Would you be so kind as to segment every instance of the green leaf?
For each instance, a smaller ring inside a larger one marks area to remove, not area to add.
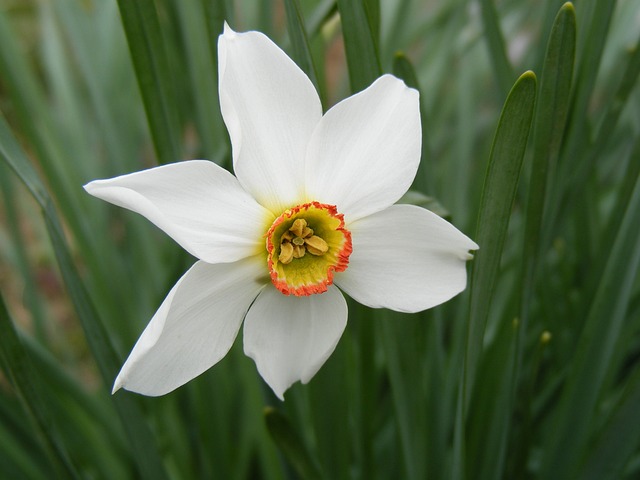
[[[222,33],[222,24],[218,24],[219,30],[211,32],[208,27],[205,14],[205,7],[196,1],[175,2],[183,40],[190,88],[196,123],[201,143],[201,155],[205,158],[221,163],[225,154],[224,147],[221,152],[220,146],[226,146],[226,134],[220,112],[219,105],[216,73],[217,69],[213,61],[218,57],[210,49],[209,36],[216,38]]]
[[[590,150],[590,158],[594,161],[604,152],[606,147],[618,124],[618,121],[628,101],[630,95],[633,91],[637,84],[637,80],[640,73],[640,40],[638,40],[634,46],[628,53],[628,59],[623,73],[620,82],[607,111],[601,123],[592,147]]]
[[[285,0],[285,7],[288,31],[292,47],[292,58],[297,64],[307,75],[315,86],[317,91],[320,92],[317,75],[317,71],[313,61],[304,20],[300,9],[299,0]]]
[[[598,436],[594,446],[589,449],[586,461],[578,478],[582,480],[614,480],[622,478],[624,468],[640,444],[640,399],[640,370],[636,369],[635,373],[628,383],[624,395],[610,415],[603,429]]]
[[[465,411],[467,407],[475,378],[475,370],[481,352],[484,333],[499,268],[502,252],[531,124],[536,95],[536,78],[533,72],[527,71],[519,78],[510,92],[503,109],[494,139],[484,183],[476,231],[475,240],[480,247],[473,262],[470,286],[470,306],[466,345],[464,373],[464,383]]]
[[[523,305],[521,315],[522,320],[526,323],[530,298],[532,292],[536,265],[539,253],[539,247],[548,180],[556,165],[562,143],[568,111],[575,52],[576,33],[575,12],[572,3],[565,3],[557,15],[549,39],[540,84],[540,91],[537,102],[533,136],[533,153],[526,218],[525,239],[523,254],[525,268],[522,287]]]
[[[120,361],[116,354],[109,338],[74,264],[59,219],[46,190],[24,153],[13,136],[4,118],[0,114],[0,157],[9,165],[28,188],[42,209],[47,229],[66,288],[75,308],[89,345],[105,384],[110,385],[120,366]],[[151,479],[162,479],[166,477],[159,454],[155,448],[154,441],[138,407],[130,396],[118,395],[113,398],[124,428],[128,435],[133,451],[133,456],[142,476]]]
[[[441,423],[430,417],[441,397],[428,395],[425,405],[425,391],[429,392],[426,382],[415,380],[425,374],[423,365],[429,365],[427,372],[429,384],[436,386],[441,391],[440,379],[442,375],[438,347],[432,344],[437,344],[436,323],[432,318],[425,319],[423,315],[405,315],[394,312],[379,320],[381,328],[379,338],[385,353],[387,369],[393,401],[394,411],[405,471],[401,477],[414,480],[424,479],[427,464],[433,470],[437,469],[438,462],[443,459],[436,457],[437,449],[442,448],[443,444],[428,444],[427,438],[439,438]],[[422,339],[425,328],[429,329],[429,340],[433,340],[426,352]],[[431,362],[425,362],[421,359],[426,354]]]
[[[481,0],[480,3],[485,36],[488,44],[490,58],[492,62],[494,70],[494,74],[502,95],[507,93],[513,80],[514,74],[507,55],[506,49],[501,27],[493,0]]]
[[[610,372],[617,347],[620,343],[622,329],[640,263],[640,249],[637,242],[640,235],[640,176],[636,176],[632,195],[624,210],[624,215],[612,247],[606,252],[602,252],[607,258],[596,292],[589,309],[584,329],[577,342],[578,347],[573,357],[565,386],[554,416],[554,428],[546,442],[548,446],[543,463],[542,477],[572,478],[576,471],[587,444],[592,423],[586,420],[592,418],[603,387]]]
[[[568,193],[568,186],[576,178],[574,173],[576,170],[588,172],[592,163],[585,158],[588,154],[591,147],[590,140],[589,109],[605,46],[614,8],[616,2],[593,2],[584,4],[586,15],[590,16],[585,23],[586,28],[582,29],[583,35],[579,37],[578,52],[578,62],[570,108],[570,121],[567,127],[567,145],[563,147],[563,155],[560,160],[557,182],[554,182],[551,200],[551,219],[555,221],[557,212],[564,203],[562,197]],[[581,174],[577,184],[578,188],[584,184],[585,175]]]
[[[475,480],[505,478],[504,469],[507,447],[507,442],[512,411],[511,406],[513,370],[516,345],[521,325],[519,320],[506,318],[500,325],[495,339],[481,358],[478,377],[483,380],[478,382],[474,390],[473,401],[469,408],[469,420],[467,430],[467,478]]]
[[[144,105],[158,161],[163,164],[179,161],[179,130],[175,103],[176,99],[172,82],[173,76],[170,71],[161,29],[154,2],[137,0],[117,0],[131,55]]]
[[[301,437],[294,428],[287,417],[274,408],[268,407],[264,412],[266,424],[271,437],[280,450],[289,461],[301,478],[310,480],[322,478],[318,465],[306,447]]]
[[[15,330],[13,322],[10,317],[2,296],[0,294],[0,355],[2,359],[2,365],[21,399],[26,410],[29,414],[37,428],[37,431],[57,473],[72,478],[80,478],[70,460],[66,449],[61,441],[49,414],[35,384],[37,380],[37,372],[34,377],[34,370],[22,345]]]
[[[598,160],[605,154],[611,138],[614,134],[622,113],[628,102],[629,97],[634,90],[640,71],[640,40],[627,53],[627,60],[617,88],[601,120],[593,142],[589,144],[589,148],[584,152],[582,161],[578,162],[567,161],[563,166],[563,173],[572,186],[580,188],[586,183],[589,174],[597,164]],[[586,147],[581,144],[580,148]]]
[[[92,303],[74,264],[65,240],[63,232],[51,203],[48,203],[44,208],[45,223],[62,276],[83,328],[89,346],[97,362],[104,384],[110,385],[120,367],[120,362],[95,308]],[[146,479],[163,479],[167,478],[159,453],[156,449],[155,442],[148,426],[144,423],[142,413],[132,397],[122,393],[112,397],[123,426],[128,436],[132,450],[132,454],[141,476]]]
[[[379,51],[380,29],[381,18],[380,17],[380,0],[363,0],[365,11],[372,35],[373,40],[376,51]]]
[[[349,73],[351,89],[353,93],[363,90],[379,77],[381,73],[381,68],[373,35],[363,0],[338,0],[338,5],[342,26]]]

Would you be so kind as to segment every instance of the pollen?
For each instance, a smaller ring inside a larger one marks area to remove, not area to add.
[[[307,221],[302,218],[298,218],[293,223],[290,229],[283,234],[281,238],[279,261],[284,264],[288,264],[295,258],[303,258],[306,252],[318,256],[325,254],[329,249],[328,245],[323,239],[316,235],[312,229],[307,226]]]
[[[266,247],[268,254],[268,266],[272,283],[285,295],[305,296],[325,292],[333,282],[333,273],[346,270],[352,249],[351,234],[345,227],[343,215],[337,212],[336,206],[322,204],[318,202],[311,202],[285,210],[273,223],[266,234]]]

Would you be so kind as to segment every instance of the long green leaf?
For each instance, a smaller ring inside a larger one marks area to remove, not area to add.
[[[312,456],[306,447],[302,439],[286,416],[280,412],[272,408],[267,408],[264,413],[266,424],[269,432],[273,440],[301,477],[301,478],[310,480],[322,478],[317,462]]]
[[[494,139],[484,183],[475,238],[480,248],[473,263],[470,287],[470,306],[466,345],[464,373],[464,384],[465,410],[467,408],[475,378],[475,370],[481,351],[484,333],[496,281],[505,238],[526,147],[533,114],[536,95],[536,75],[530,71],[524,73],[514,85],[505,103]]]
[[[484,33],[488,43],[489,53],[493,66],[495,75],[501,94],[505,94],[509,91],[514,75],[511,65],[507,56],[506,49],[501,27],[493,0],[480,0],[482,18],[484,27]]]
[[[341,19],[350,80],[351,88],[353,93],[363,90],[371,84],[374,80],[380,76],[381,69],[373,34],[363,0],[338,0],[338,7]]]
[[[195,117],[200,139],[202,145],[200,154],[209,159],[220,162],[226,152],[220,150],[220,146],[226,145],[223,140],[226,136],[219,108],[217,89],[216,69],[213,62],[214,58],[212,54],[208,40],[209,35],[216,37],[222,32],[222,24],[218,25],[219,30],[211,33],[207,26],[204,7],[198,1],[182,1],[175,4],[178,14],[185,51],[190,83],[190,90],[195,113]]]
[[[21,399],[26,410],[37,427],[37,431],[42,440],[46,450],[58,474],[71,478],[80,478],[71,462],[68,453],[59,436],[42,399],[42,395],[35,386],[34,370],[20,341],[8,312],[2,296],[0,294],[0,356],[2,356],[2,364],[7,371],[7,375],[12,382]]]
[[[533,136],[533,151],[532,166],[526,217],[525,236],[525,243],[523,251],[524,263],[524,271],[522,288],[523,304],[521,319],[526,323],[536,264],[539,252],[539,247],[548,180],[550,173],[555,167],[562,143],[564,129],[568,112],[571,85],[575,52],[576,33],[575,12],[572,3],[565,3],[558,13],[550,34],[540,84],[540,91],[537,102]]]
[[[4,118],[0,115],[0,156],[15,172],[27,187],[41,207],[47,229],[65,285],[76,310],[90,348],[95,358],[104,383],[110,385],[119,368],[120,362],[108,336],[73,262],[63,231],[52,201],[24,153],[13,136]],[[128,434],[140,474],[145,478],[158,479],[166,478],[159,454],[156,449],[151,433],[143,420],[138,406],[129,395],[121,395],[113,397],[124,428]]]
[[[564,169],[564,173],[572,186],[581,187],[586,181],[589,174],[606,151],[608,145],[620,119],[622,113],[628,102],[629,97],[634,90],[638,78],[640,74],[640,40],[628,53],[627,60],[617,88],[600,123],[594,139],[592,143],[584,154],[584,159],[579,163],[574,165],[568,162]]]
[[[589,22],[579,40],[576,79],[572,96],[566,134],[567,138],[558,167],[559,171],[550,194],[551,221],[557,221],[558,211],[568,203],[563,201],[563,197],[570,193],[569,187],[575,177],[574,172],[579,171],[588,172],[592,164],[587,158],[591,147],[590,142],[589,107],[599,71],[614,8],[616,2],[593,2],[584,4],[586,9],[591,8]],[[583,173],[580,179],[581,184],[574,184],[573,187],[579,189],[583,186],[585,177]]]
[[[543,464],[542,477],[570,478],[575,474],[589,437],[591,422],[585,421],[593,415],[615,355],[626,316],[626,312],[640,264],[640,249],[637,244],[640,233],[640,175],[635,180],[635,186],[613,245],[608,255],[605,269],[601,276],[596,293],[589,309],[585,327],[580,337],[564,390],[554,417],[553,428],[547,441],[546,457]]]
[[[496,337],[481,359],[479,370],[482,381],[478,381],[469,411],[469,418],[467,430],[467,479],[492,480],[498,478],[505,478],[504,469],[509,428],[512,412],[510,405],[512,390],[511,381],[513,377],[515,351],[521,323],[517,319],[511,320],[507,316],[499,327]]]
[[[640,444],[640,402],[640,370],[637,369],[634,375],[629,381],[623,397],[609,417],[605,426],[599,435],[594,447],[590,448],[581,474],[578,478],[582,480],[614,480],[622,478],[624,468]]]
[[[315,86],[317,91],[322,94],[318,81],[318,76],[311,52],[305,22],[303,18],[298,0],[285,0],[285,8],[287,20],[287,26],[292,48],[292,57],[300,68],[305,72]],[[324,104],[325,99],[322,99]]]
[[[175,100],[174,89],[171,82],[174,77],[170,72],[160,25],[154,2],[143,0],[118,0],[119,7],[140,90],[142,96],[149,125],[159,163],[170,163],[179,160],[179,132],[177,114],[175,110]]]
[[[430,416],[439,404],[440,396],[427,395],[427,405],[424,401],[426,382],[415,380],[425,375],[423,366],[427,365],[430,385],[434,385],[441,391],[442,364],[439,362],[435,319],[425,318],[426,314],[411,316],[395,313],[380,319],[381,329],[379,337],[385,354],[399,438],[406,473],[402,477],[407,479],[420,480],[425,478],[426,464],[433,471],[442,470],[437,466],[442,459],[437,457],[437,452],[443,445],[428,445],[426,437],[438,438],[441,433],[440,427],[442,422]],[[420,334],[425,328],[429,329],[430,348],[426,352],[429,361],[422,363],[421,358],[426,353]]]

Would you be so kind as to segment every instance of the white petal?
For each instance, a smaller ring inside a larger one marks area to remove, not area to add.
[[[347,270],[334,277],[336,284],[358,302],[375,308],[382,307],[404,312],[415,312],[431,308],[448,300],[466,288],[466,261],[472,257],[467,251],[478,249],[477,245],[449,223],[426,209],[410,205],[394,205],[382,211],[360,220],[348,226],[352,234],[353,249]]]
[[[224,34],[219,37],[218,47],[219,63],[219,84],[221,111],[231,139],[235,173],[242,184],[262,204],[277,214],[301,201],[304,195],[304,162],[306,146],[313,130],[322,115],[322,110],[319,98],[312,83],[304,73],[283,51],[264,35],[258,32],[235,33],[226,25]]]
[[[314,376],[334,350],[344,330],[347,320],[347,306],[344,298],[337,288],[331,286],[326,293],[302,297],[286,296],[274,288],[267,287],[260,294],[247,314],[244,327],[244,352],[255,361],[260,374],[278,397],[282,400],[285,391],[295,382],[299,380],[306,384]]]
[[[418,91],[408,88],[401,80],[386,74],[374,82],[369,88],[337,104],[325,114],[312,136],[307,152],[307,195],[311,199],[334,205],[344,214],[347,221],[352,221],[383,209],[393,204],[407,191],[416,174],[420,158],[421,146],[421,129]]]
[[[146,395],[156,396],[168,393],[204,372],[224,357],[231,347],[249,306],[264,285],[261,277],[264,273],[264,265],[255,257],[228,264],[211,265],[201,261],[194,264],[172,289],[140,337],[121,370],[114,384],[114,392],[121,388]]]
[[[256,202],[240,185],[234,176],[214,163],[202,160],[193,160],[158,167],[110,179],[93,181],[84,187],[87,192],[94,196],[141,214],[168,234],[193,256],[210,263],[231,262],[255,254],[264,242],[263,236],[272,215]]]

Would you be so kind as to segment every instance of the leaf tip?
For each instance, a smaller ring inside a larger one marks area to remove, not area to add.
[[[575,15],[575,8],[572,2],[565,2],[560,9],[560,12],[563,13],[571,13]]]

